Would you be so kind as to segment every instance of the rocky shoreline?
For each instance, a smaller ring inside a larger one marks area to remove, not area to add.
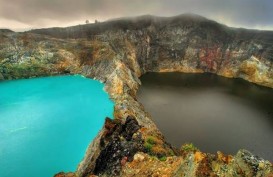
[[[245,150],[239,150],[235,156],[225,155],[219,151],[216,155],[201,152],[192,146],[187,145],[178,150],[165,141],[163,136],[141,104],[136,100],[136,93],[141,83],[139,77],[148,72],[175,72],[198,73],[208,72],[231,78],[241,78],[257,84],[273,88],[273,32],[267,31],[260,31],[230,28],[196,15],[185,14],[180,16],[165,18],[149,16],[138,17],[130,19],[121,19],[100,23],[64,28],[56,28],[35,30],[23,33],[0,30],[0,80],[14,79],[63,74],[79,74],[102,81],[105,85],[105,89],[115,103],[114,120],[106,119],[104,127],[90,145],[83,160],[79,165],[75,173],[60,173],[55,176],[69,176],[88,177],[93,175],[102,176],[268,176],[273,175],[273,167],[271,163],[251,154]]]

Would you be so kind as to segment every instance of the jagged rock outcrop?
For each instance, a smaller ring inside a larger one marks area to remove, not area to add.
[[[273,88],[273,32],[231,28],[196,15],[185,14],[178,16],[165,18],[161,17],[145,16],[126,19],[118,19],[100,23],[64,28],[39,29],[23,33],[15,33],[11,31],[0,30],[0,79],[12,79],[61,74],[81,74],[87,77],[94,78],[105,83],[105,89],[115,103],[114,121],[107,120],[105,126],[90,145],[83,160],[74,174],[68,174],[58,173],[59,176],[75,175],[81,177],[89,176],[93,174],[103,176],[117,175],[130,176],[157,176],[216,176],[265,176],[273,173],[272,164],[252,155],[248,151],[242,150],[235,156],[225,156],[219,152],[217,156],[196,151],[192,152],[185,152],[174,148],[164,140],[163,136],[141,104],[136,100],[136,95],[140,82],[139,77],[147,72],[208,72],[232,78],[242,78],[251,82]],[[138,157],[133,158],[137,151],[141,152]]]
[[[139,153],[134,156],[135,157],[133,161],[126,164],[127,165],[123,168],[122,175],[127,177],[138,176],[173,176],[175,177],[186,176],[235,176],[239,177],[252,176],[262,177],[266,176],[270,176],[271,164],[261,159],[254,158],[252,154],[245,150],[240,150],[235,157],[225,155],[219,152],[217,155],[206,154],[199,151],[194,151],[186,153],[186,157],[178,156],[174,156],[168,157],[163,161],[156,158],[153,158],[143,153]]]

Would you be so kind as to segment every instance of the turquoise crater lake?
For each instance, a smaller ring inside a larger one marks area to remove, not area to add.
[[[6,81],[0,82],[0,176],[3,177],[49,177],[61,171],[75,171],[78,165],[82,159],[88,146],[102,127],[106,116],[112,117],[114,104],[109,98],[107,93],[103,91],[103,83],[77,75],[75,76],[61,76],[19,80],[13,81]]]

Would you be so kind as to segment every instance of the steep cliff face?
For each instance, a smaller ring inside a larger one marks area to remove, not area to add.
[[[217,156],[196,151],[187,151],[175,149],[165,141],[163,136],[141,104],[136,99],[136,94],[141,81],[137,78],[147,72],[209,72],[228,77],[239,77],[255,83],[273,88],[273,32],[230,28],[199,16],[187,14],[169,18],[146,16],[127,19],[118,19],[106,22],[65,28],[56,28],[35,30],[24,33],[15,33],[11,31],[0,31],[0,79],[9,79],[26,78],[38,76],[72,73],[82,74],[88,77],[97,79],[105,83],[105,89],[115,103],[114,122],[107,120],[104,127],[89,147],[83,160],[75,173],[68,175],[88,176],[92,174],[101,175],[115,175],[132,176],[138,174],[143,176],[161,174],[169,176],[179,176],[183,175],[194,176],[235,176],[264,176],[273,172],[272,164],[257,157],[243,150],[233,157],[224,155],[220,153]],[[161,167],[153,170],[147,170],[150,165]],[[173,171],[164,170],[172,165]],[[163,162],[157,159],[168,159]],[[67,174],[60,173],[59,177]],[[154,159],[151,155],[158,158]]]
[[[131,19],[120,19],[97,24],[58,29],[45,29],[32,31],[33,33],[46,34],[62,39],[71,38],[86,38],[90,40],[95,40],[108,43],[111,49],[122,58],[121,59],[132,69],[139,74],[139,68],[142,74],[148,71],[167,72],[171,71],[188,72],[210,72],[229,77],[238,77],[263,85],[272,87],[273,37],[273,31],[261,31],[231,28],[196,15],[187,14],[174,17],[167,18],[148,16],[144,16]]]

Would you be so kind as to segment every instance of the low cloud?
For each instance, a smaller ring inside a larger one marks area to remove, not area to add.
[[[83,23],[88,18],[91,22],[97,19],[101,21],[113,18],[128,16],[134,16],[146,14],[149,14],[161,16],[171,16],[189,12],[198,14],[231,26],[252,28],[269,29],[273,30],[273,0],[188,0],[121,0],[47,0],[0,0],[0,28],[38,28],[54,26],[62,26],[75,25],[79,23]]]

